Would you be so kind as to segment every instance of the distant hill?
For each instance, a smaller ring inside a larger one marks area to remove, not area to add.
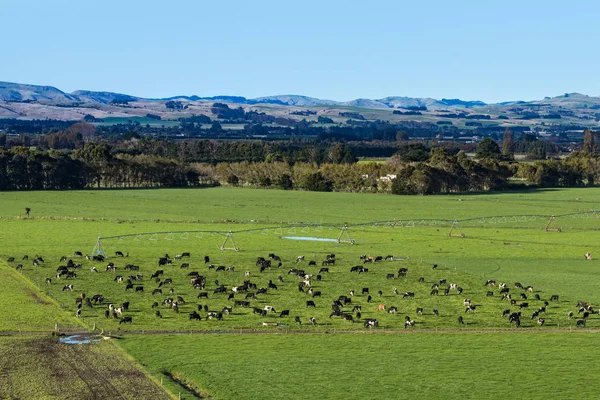
[[[67,94],[52,86],[43,86],[3,82],[0,81],[0,100],[5,101],[38,101],[42,100],[55,101],[77,101],[72,95]]]
[[[298,106],[303,107],[321,105],[338,105],[342,103],[330,100],[324,100],[316,98],[304,96],[296,95],[279,95],[277,96],[258,97],[250,100],[254,103],[281,104],[279,105]]]
[[[553,131],[551,126],[558,125],[567,126],[569,130],[598,129],[600,125],[600,98],[577,93],[569,93],[532,101],[510,101],[494,104],[488,104],[476,100],[420,98],[400,96],[391,96],[378,99],[361,98],[348,101],[337,101],[292,94],[249,98],[241,96],[220,95],[216,96],[182,95],[165,98],[144,98],[121,93],[84,90],[66,93],[54,87],[4,82],[0,82],[0,118],[80,120],[90,115],[99,119],[109,118],[118,121],[136,117],[144,118],[148,115],[159,116],[163,120],[177,120],[188,116],[199,115],[215,118],[211,104],[216,102],[225,103],[235,108],[242,107],[244,112],[255,111],[263,114],[257,121],[273,121],[277,119],[284,124],[292,120],[319,124],[323,117],[337,124],[355,124],[370,121],[384,120],[396,124],[435,124],[456,130],[471,130],[475,127],[482,132],[502,132],[505,127],[517,130],[527,127],[537,126],[543,131]],[[166,101],[180,101],[183,106],[167,109]]]
[[[109,92],[100,92],[84,90],[77,90],[70,95],[74,97],[79,101],[108,104],[115,100],[120,101],[136,101],[141,99],[137,97],[124,94]]]

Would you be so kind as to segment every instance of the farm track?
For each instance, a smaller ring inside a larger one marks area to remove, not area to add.
[[[78,376],[81,381],[85,383],[89,390],[91,399],[125,399],[117,388],[97,370],[91,366],[78,350],[78,346],[64,346],[61,350],[55,353],[57,363],[63,364],[74,373]]]

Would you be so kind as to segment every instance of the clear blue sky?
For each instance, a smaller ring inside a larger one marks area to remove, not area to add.
[[[600,1],[508,0],[502,1],[468,0],[444,1],[392,0],[386,1],[192,0],[165,1],[111,0],[1,0],[0,81],[51,85],[68,92],[80,89],[112,91],[147,97],[164,97],[184,94],[206,96],[224,94],[251,97],[280,94],[299,94],[342,101],[358,98],[379,98],[392,95],[418,97],[453,98],[491,102],[511,100],[530,100],[572,92],[600,96]]]

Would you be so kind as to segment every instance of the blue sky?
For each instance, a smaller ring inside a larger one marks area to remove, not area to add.
[[[177,1],[99,0],[2,0],[0,7],[3,37],[0,47],[0,80],[55,86],[67,92],[79,89],[113,91],[145,97],[164,97],[181,94],[207,96],[223,94],[253,97],[280,94],[299,94],[333,100],[395,96],[457,98],[490,102],[539,99],[571,92],[600,96],[600,2],[587,0],[573,1],[506,0],[501,2],[461,0],[453,1],[330,1],[326,0],[278,1],[229,1],[181,0]]]

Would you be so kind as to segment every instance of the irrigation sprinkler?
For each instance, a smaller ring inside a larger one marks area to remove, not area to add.
[[[230,250],[239,251],[240,249],[236,245],[233,236],[233,231],[229,231],[226,235],[225,239],[223,243],[220,247],[220,250]],[[230,240],[231,242],[232,247],[226,247],[226,245]]]
[[[461,232],[460,227],[459,221],[458,220],[454,220],[448,234],[448,237],[458,237],[465,238],[466,236],[465,234]]]
[[[348,230],[348,228],[347,224],[344,224],[337,239],[338,244],[339,243],[344,243],[355,244],[355,243],[354,239],[352,239]],[[343,237],[345,233],[345,238],[341,238]]]
[[[105,257],[106,258],[108,258],[108,256],[105,251],[104,247],[101,240],[101,237],[98,237],[97,241],[95,245],[91,255],[92,257],[95,256],[101,255]]]
[[[551,216],[545,228],[545,231],[548,232],[561,232],[562,230],[563,229],[557,226],[555,215]]]

